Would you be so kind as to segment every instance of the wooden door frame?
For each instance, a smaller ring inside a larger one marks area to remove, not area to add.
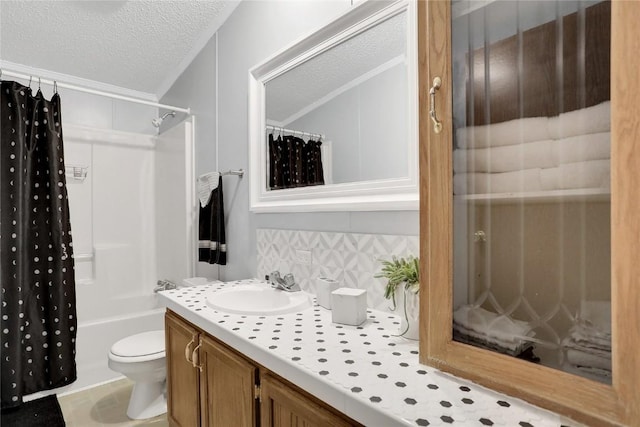
[[[611,142],[611,227],[613,384],[609,386],[557,370],[453,341],[452,336],[453,291],[452,180],[452,118],[450,2],[442,0],[418,0],[420,176],[421,313],[420,354],[421,362],[568,416],[581,422],[603,425],[631,425],[640,421],[640,393],[636,392],[640,375],[640,285],[640,206],[638,192],[640,185],[640,131],[640,86],[637,82],[637,71],[640,67],[640,34],[635,17],[640,15],[640,2],[612,1],[611,95],[612,117]],[[435,76],[441,77],[443,83],[436,97],[436,109],[444,125],[441,134],[434,133],[429,113],[429,90]]]

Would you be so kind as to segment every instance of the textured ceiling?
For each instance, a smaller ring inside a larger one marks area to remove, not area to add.
[[[0,0],[0,56],[2,60],[74,76],[144,92],[157,94],[168,78],[177,77],[176,71],[193,53],[194,47],[202,47],[205,39],[210,37],[230,12],[237,5],[237,1],[210,0],[206,1],[185,0],[181,1],[140,0],[132,1],[30,1]]]
[[[368,72],[398,57],[406,54],[407,38],[407,12],[395,16],[347,40],[269,81],[266,85],[266,114],[268,119],[278,122],[282,122],[299,111]]]

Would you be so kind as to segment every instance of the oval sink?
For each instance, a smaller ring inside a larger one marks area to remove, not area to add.
[[[296,292],[287,292],[272,288],[266,283],[263,285],[255,284],[241,285],[226,289],[208,292],[206,299],[208,306],[216,310],[234,314],[253,315],[276,315],[296,312],[312,306],[312,300],[310,295],[302,291]]]

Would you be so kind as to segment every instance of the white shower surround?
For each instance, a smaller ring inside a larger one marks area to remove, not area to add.
[[[122,377],[108,368],[108,351],[113,343],[132,334],[163,328],[163,309],[159,307],[153,290],[159,278],[178,280],[193,274],[193,240],[195,214],[193,182],[193,161],[192,120],[167,131],[162,137],[105,129],[71,125],[64,126],[65,164],[88,166],[88,176],[83,182],[68,178],[67,182],[76,266],[76,294],[78,317],[76,348],[77,380],[72,384],[54,391],[58,393],[68,393]],[[179,197],[186,201],[184,206],[178,203]],[[31,398],[48,393],[35,393]]]

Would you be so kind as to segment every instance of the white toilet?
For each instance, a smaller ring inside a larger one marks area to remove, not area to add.
[[[127,337],[113,344],[109,353],[109,368],[124,375],[135,382],[127,411],[127,416],[132,419],[142,419],[151,418],[165,413],[167,409],[165,391],[166,382],[165,337],[164,330],[141,333]]]

